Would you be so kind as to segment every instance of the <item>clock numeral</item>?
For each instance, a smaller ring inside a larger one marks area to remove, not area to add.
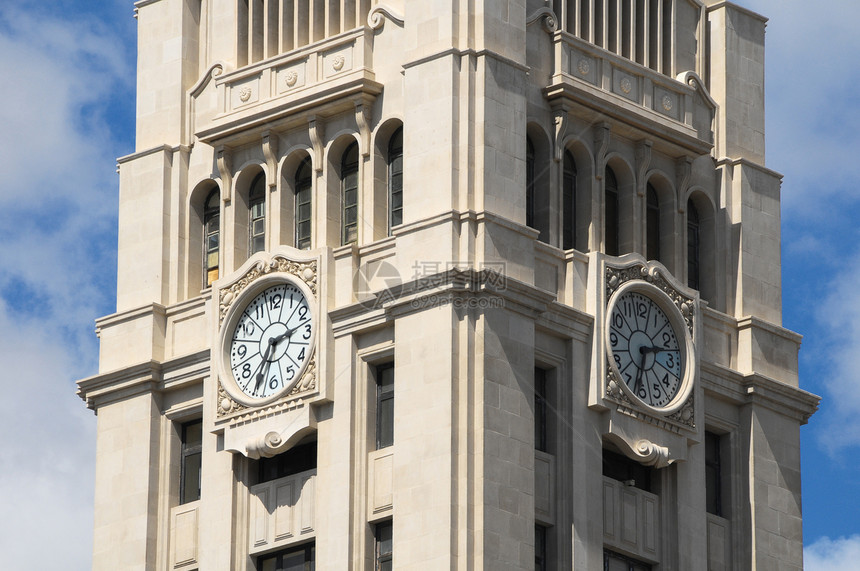
[[[243,379],[245,379],[250,378],[251,374],[251,367],[250,363],[247,363],[243,365],[241,375]]]
[[[621,329],[623,326],[624,322],[622,314],[619,312],[614,312],[613,316],[612,317],[614,327]]]
[[[661,397],[661,388],[659,383],[653,383],[652,385],[653,391],[652,396],[653,394],[653,398],[660,399]]]
[[[675,369],[674,354],[670,352],[671,353],[667,353],[667,355],[666,364],[669,369]]]
[[[302,347],[300,352],[298,356],[296,357],[300,360],[303,360],[305,357],[305,349],[306,348]]]
[[[617,354],[613,354],[613,357],[615,361],[617,366],[620,368],[621,366],[621,359],[619,355]]]
[[[292,366],[288,366],[286,369],[287,376],[288,374],[287,380],[292,380],[295,375],[295,370]]]
[[[305,325],[305,332],[302,336],[303,339],[308,340],[310,339],[312,332],[311,324],[309,323]]]
[[[667,332],[664,332],[663,335],[664,346],[668,346],[671,343],[672,339],[671,335]]]
[[[640,386],[636,394],[643,400],[647,398],[647,393],[644,385],[640,385]]]
[[[612,347],[616,347],[618,343],[618,337],[616,333],[611,331],[610,336],[610,340]]]
[[[249,320],[245,322],[242,326],[243,333],[247,336],[252,336],[256,329],[254,322]]]
[[[257,305],[257,306],[255,310],[255,318],[257,319],[261,319],[264,315],[264,309],[263,305]]]
[[[666,388],[670,388],[669,375],[670,374],[666,373],[661,381]]]
[[[648,308],[646,304],[640,302],[638,305],[639,317],[643,318],[647,318],[647,310]]]
[[[269,387],[273,390],[277,388],[279,384],[279,380],[277,376],[273,376],[270,380],[269,383]]]
[[[270,309],[272,310],[279,309],[281,305],[282,300],[282,296],[279,294],[274,294],[269,300]]]
[[[247,347],[243,344],[242,344],[237,347],[236,351],[240,358],[244,358],[247,354]]]

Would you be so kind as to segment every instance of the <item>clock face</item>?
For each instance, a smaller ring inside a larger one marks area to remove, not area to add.
[[[654,298],[639,289],[627,289],[616,294],[612,301],[608,319],[608,341],[611,358],[622,381],[633,395],[651,407],[664,408],[670,405],[679,393],[684,383],[687,356],[685,330],[677,326],[678,319],[672,319]]]
[[[289,281],[281,281],[262,290],[241,307],[241,313],[229,321],[222,347],[226,354],[224,360],[238,389],[253,401],[268,400],[291,389],[299,379],[311,355],[316,326],[311,303],[302,288]]]

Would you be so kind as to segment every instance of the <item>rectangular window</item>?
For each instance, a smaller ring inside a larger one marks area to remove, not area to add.
[[[257,462],[257,483],[263,483],[293,475],[317,468],[317,441],[299,444],[282,453],[270,458],[260,458]]]
[[[642,562],[614,552],[610,550],[604,549],[604,571],[651,571],[652,567],[650,564]]]
[[[726,510],[724,510],[722,487],[723,489],[723,466],[720,447],[721,449],[722,438],[720,435],[706,431],[705,436],[705,460],[706,482],[706,508],[708,513],[725,518]]]
[[[200,499],[200,493],[202,448],[202,419],[186,423],[181,426],[180,491],[179,489],[180,505]]]
[[[375,539],[375,571],[390,571],[394,568],[392,567],[393,547],[393,526],[391,521],[376,524],[374,531]]]
[[[639,489],[653,493],[652,484],[652,473],[653,469],[616,452],[607,449],[603,449],[602,469],[605,476]]]
[[[298,547],[295,547],[258,557],[256,565],[257,571],[314,571],[315,567],[315,546],[312,542]]]
[[[535,571],[545,571],[548,569],[547,562],[547,528],[541,525],[535,525]]]
[[[394,363],[386,363],[375,367],[376,390],[377,394],[376,403],[376,442],[377,450],[393,445],[394,441]]]
[[[547,390],[546,371],[536,367],[534,370],[534,407],[535,432],[535,449],[544,452],[549,452],[547,432]]]

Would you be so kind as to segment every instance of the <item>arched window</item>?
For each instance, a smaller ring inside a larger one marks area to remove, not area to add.
[[[303,160],[298,169],[295,176],[295,201],[294,216],[295,240],[294,238],[295,247],[299,249],[309,249],[311,245],[312,188],[312,176],[311,159],[308,157]]]
[[[688,200],[687,205],[687,286],[693,289],[700,289],[700,224],[698,211],[695,206],[692,200]]]
[[[403,220],[403,137],[402,126],[394,132],[389,141],[388,150],[388,188],[389,210],[389,236],[393,227],[402,224]]]
[[[341,165],[341,202],[342,206],[341,217],[341,245],[352,243],[357,240],[358,181],[358,144],[354,141],[347,148],[343,155]]]
[[[577,174],[575,162],[572,155],[569,151],[565,151],[564,155],[563,174],[562,202],[563,214],[563,224],[562,247],[566,250],[576,247],[576,180]]]
[[[660,260],[660,241],[661,237],[660,224],[660,210],[658,197],[655,188],[648,182],[646,193],[646,258],[649,260]]]
[[[531,139],[527,137],[526,170],[526,225],[534,229],[536,224],[535,217],[535,151]]]
[[[208,194],[204,204],[203,221],[203,231],[204,287],[209,287],[219,276],[220,229],[220,195],[217,187]]]
[[[262,172],[256,176],[251,185],[249,193],[249,255],[265,250],[266,203],[265,184],[265,177]]]
[[[605,175],[604,179],[605,187],[604,222],[605,229],[604,242],[604,250],[607,255],[617,256],[619,252],[619,206],[618,185],[616,177],[612,169],[607,166],[605,170]]]

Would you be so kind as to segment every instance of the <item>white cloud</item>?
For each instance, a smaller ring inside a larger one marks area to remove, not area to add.
[[[860,253],[844,265],[844,270],[832,277],[828,296],[818,308],[817,317],[823,328],[817,333],[828,340],[822,346],[827,347],[827,356],[820,355],[821,362],[829,367],[821,371],[822,381],[826,389],[829,409],[827,416],[816,420],[823,425],[818,430],[820,445],[832,451],[849,446],[860,446],[860,371],[855,363],[860,351],[860,290],[857,286],[860,281]],[[832,438],[831,426],[838,429],[839,438]]]
[[[0,362],[4,363],[2,383],[7,406],[0,418],[0,433],[5,435],[0,457],[0,489],[4,490],[0,504],[0,512],[7,515],[0,523],[0,549],[5,570],[31,568],[37,552],[40,568],[87,568],[92,547],[92,518],[95,434],[95,417],[75,394],[69,372],[79,370],[78,358],[74,350],[65,345],[65,339],[38,321],[10,314],[0,300],[0,330],[6,332],[0,345]],[[46,537],[51,542],[50,550],[43,547]]]
[[[824,206],[828,200],[860,198],[860,187],[854,183],[860,178],[860,163],[857,159],[857,150],[860,146],[860,99],[856,87],[860,79],[860,68],[855,54],[860,53],[860,38],[855,25],[860,18],[860,4],[854,0],[827,0],[811,3],[807,0],[748,0],[740,3],[769,17],[766,40],[767,152],[769,166],[787,175],[783,187],[783,207],[807,216],[824,216],[827,210]],[[823,205],[817,209],[808,208],[811,203]]]
[[[804,567],[806,571],[857,571],[860,560],[860,534],[849,537],[844,537],[834,540],[824,537],[804,548]]]
[[[95,417],[75,394],[74,379],[93,374],[98,353],[92,319],[112,310],[115,266],[116,185],[115,163],[117,127],[107,120],[111,99],[132,92],[133,68],[123,40],[96,19],[74,15],[74,10],[49,10],[39,3],[28,3],[24,12],[5,3],[0,6],[0,73],[4,105],[0,106],[0,154],[3,158],[0,188],[0,359],[4,364],[0,379],[8,405],[0,417],[0,430],[6,437],[0,452],[1,513],[16,516],[0,519],[0,546],[4,569],[30,569],[38,552],[39,568],[88,569],[92,548]],[[122,103],[128,113],[134,113],[131,97]]]

